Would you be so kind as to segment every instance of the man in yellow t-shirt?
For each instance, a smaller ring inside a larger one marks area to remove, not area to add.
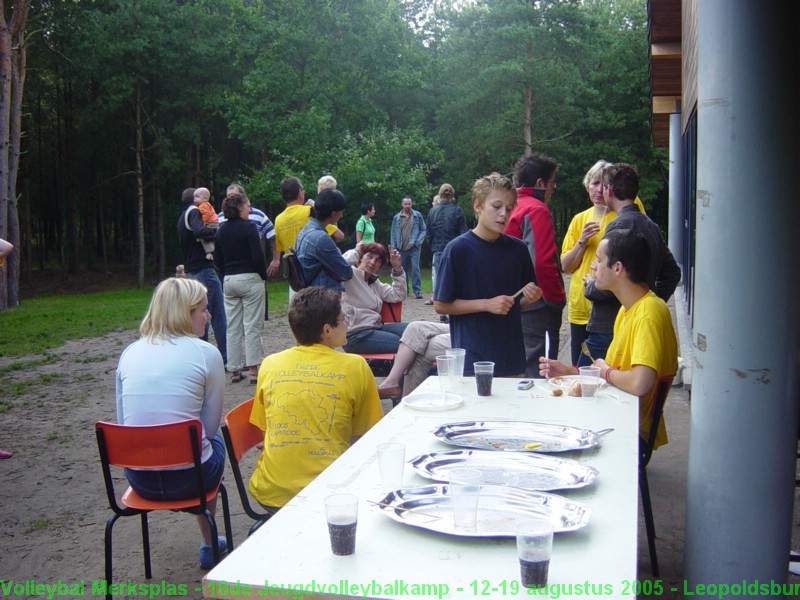
[[[605,359],[595,360],[594,365],[601,367],[601,375],[608,383],[640,398],[640,435],[646,439],[649,433],[654,403],[653,395],[658,378],[674,375],[677,370],[677,343],[669,310],[664,301],[656,296],[648,287],[648,272],[650,261],[650,248],[643,235],[626,229],[616,229],[605,234],[598,247],[593,268],[596,287],[614,292],[622,306],[615,321],[613,338]],[[577,373],[577,369],[554,360],[543,359],[540,363],[540,373],[548,377]],[[663,418],[660,422],[655,447],[668,443]]]
[[[338,352],[334,349],[345,344],[347,328],[341,307],[340,294],[330,288],[310,287],[297,292],[290,305],[288,319],[298,346],[266,357],[260,367],[250,422],[265,432],[264,447],[249,483],[249,491],[261,505],[274,512],[289,501],[383,416],[375,380],[365,360],[359,355]]]

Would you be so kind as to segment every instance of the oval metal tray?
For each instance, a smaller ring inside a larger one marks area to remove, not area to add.
[[[478,449],[546,453],[588,449],[598,445],[601,439],[598,433],[587,429],[548,423],[521,421],[467,421],[442,424],[433,432],[440,440],[451,445]],[[533,444],[541,444],[533,448],[525,448]]]
[[[444,534],[468,537],[515,537],[517,521],[538,517],[552,518],[555,532],[565,532],[577,530],[587,525],[591,512],[589,507],[557,495],[501,486],[481,485],[476,526],[474,530],[456,529],[453,522],[452,496],[448,492],[448,484],[439,484],[413,488],[405,488],[390,492],[376,504],[376,508],[389,518],[400,523]]]
[[[570,459],[533,453],[508,453],[483,450],[455,450],[444,452],[432,452],[420,455],[408,461],[412,468],[420,475],[426,478],[444,482],[449,481],[449,470],[459,467],[467,467],[481,470],[484,484],[509,486],[532,490],[545,491],[580,488],[593,483],[598,474],[597,469]]]

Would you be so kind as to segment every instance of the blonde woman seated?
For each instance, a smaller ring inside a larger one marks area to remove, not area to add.
[[[200,339],[210,318],[206,287],[193,278],[171,278],[161,282],[155,290],[147,312],[140,326],[141,338],[126,348],[121,355],[116,373],[116,410],[118,423],[128,425],[147,425],[169,423],[196,418],[202,422],[202,470],[206,491],[213,489],[221,479],[225,464],[225,448],[220,428],[224,401],[225,373],[221,354],[216,347]],[[162,470],[125,469],[125,475],[135,491],[145,498],[156,500],[182,500],[195,496],[196,481],[193,467]],[[199,554],[201,568],[208,569],[213,566],[210,526],[203,516],[197,516],[202,538]],[[216,506],[216,498],[207,504],[209,512],[214,515]],[[220,552],[226,549],[225,538],[219,537]]]

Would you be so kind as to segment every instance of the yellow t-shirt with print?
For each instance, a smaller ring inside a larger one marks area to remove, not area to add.
[[[310,217],[311,206],[307,204],[287,206],[284,211],[277,216],[274,223],[275,233],[276,250],[284,254],[289,253],[289,248],[294,247],[300,230],[307,224]],[[336,225],[331,224],[325,227],[328,234],[333,235],[337,229]]]
[[[266,357],[261,364],[250,422],[265,432],[264,447],[249,483],[249,491],[262,504],[281,508],[330,464],[349,448],[351,437],[365,434],[383,415],[375,380],[366,362],[361,356],[339,352],[320,344],[298,346]]]
[[[568,292],[568,322],[578,325],[587,325],[591,310],[591,302],[585,297],[583,280],[586,275],[591,273],[591,264],[595,260],[597,247],[604,234],[607,225],[616,218],[617,213],[613,211],[608,211],[601,222],[599,232],[588,240],[580,265],[572,272]],[[562,245],[561,258],[577,244],[586,223],[592,220],[594,206],[574,216],[565,235]],[[647,214],[638,196],[634,201],[643,214]]]
[[[635,365],[645,365],[655,370],[658,377],[673,375],[677,372],[677,342],[670,313],[666,303],[655,295],[652,291],[648,292],[628,309],[621,307],[614,325],[613,339],[610,345],[605,359],[608,364],[621,370],[629,370]],[[646,439],[650,431],[650,425],[654,404],[653,391],[640,398],[639,406],[640,426],[640,435]],[[668,442],[663,416],[658,426],[655,448]]]

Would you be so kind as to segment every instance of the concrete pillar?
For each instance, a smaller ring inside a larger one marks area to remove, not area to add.
[[[669,166],[669,210],[668,245],[676,261],[684,269],[685,220],[684,170],[685,165],[684,151],[681,133],[681,113],[672,113],[670,117]]]
[[[698,151],[694,357],[684,574],[690,589],[699,584],[740,584],[743,580],[785,583],[792,522],[798,409],[798,305],[800,294],[798,167],[797,116],[793,106],[797,84],[796,50],[791,36],[781,33],[792,20],[792,3],[743,0],[702,0],[698,2]],[[753,597],[746,589],[741,597]]]

